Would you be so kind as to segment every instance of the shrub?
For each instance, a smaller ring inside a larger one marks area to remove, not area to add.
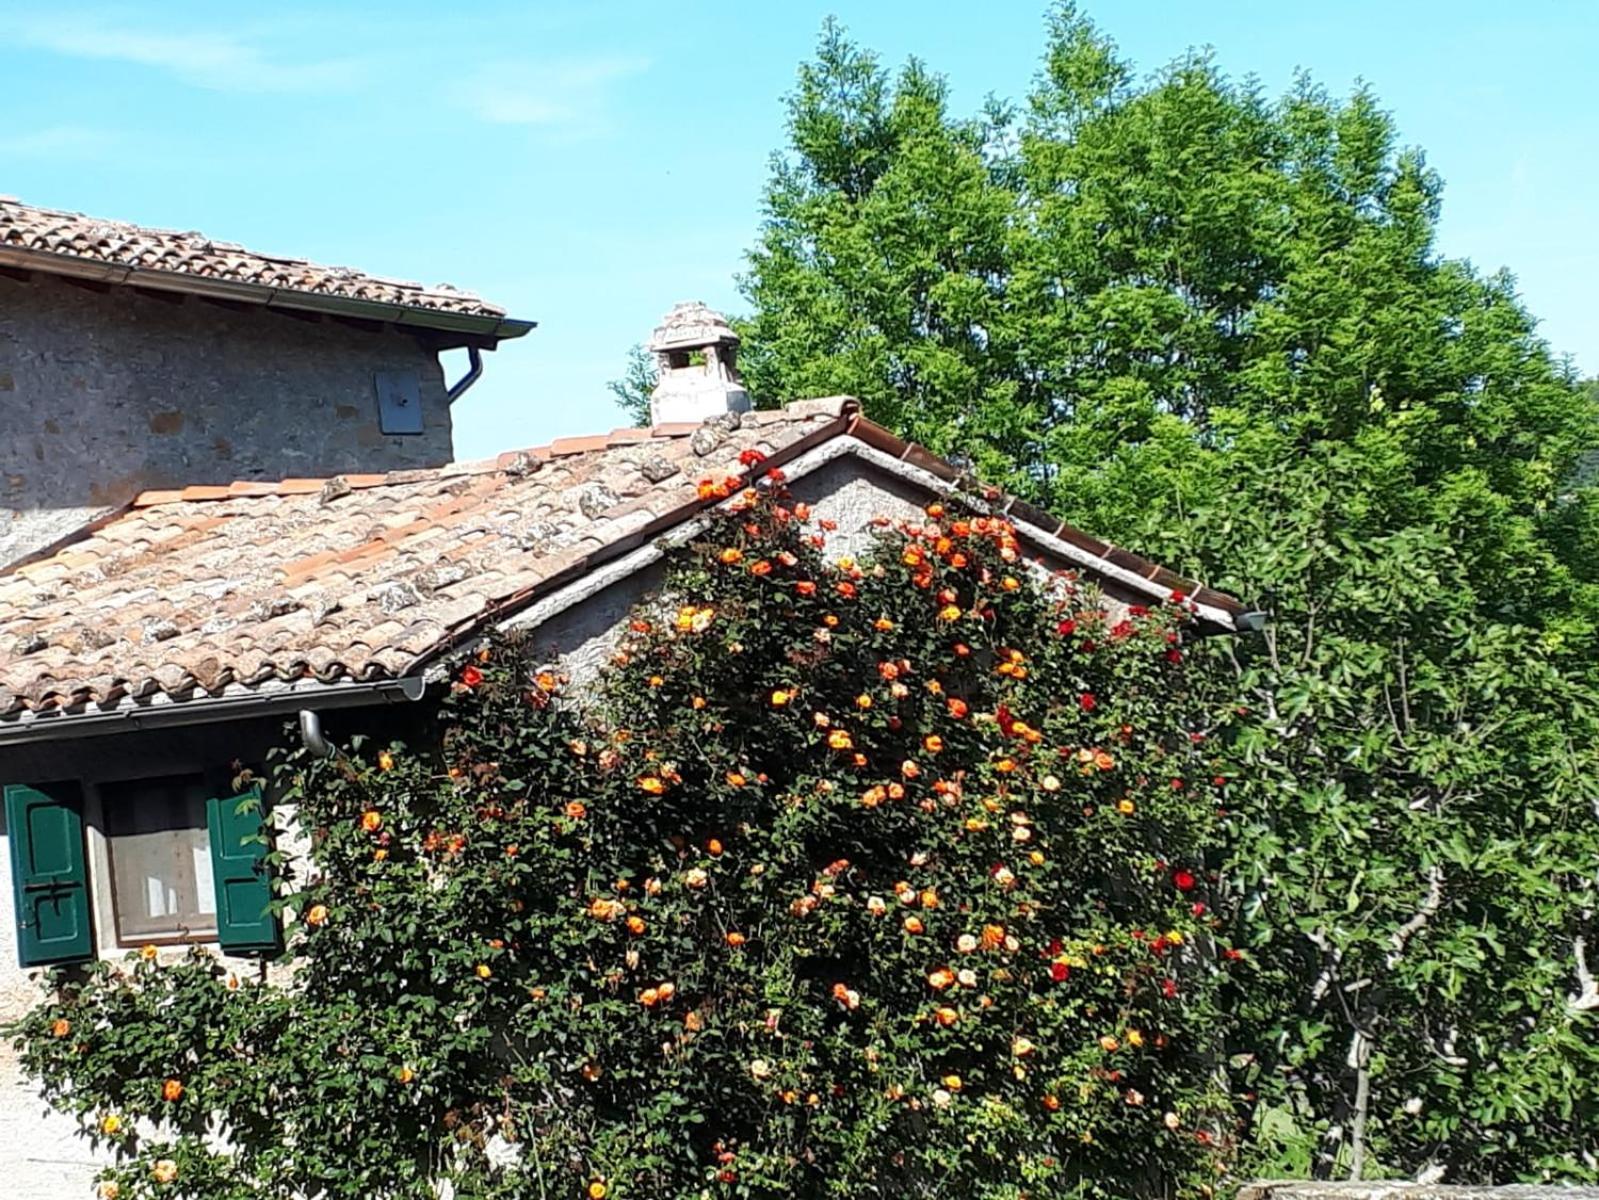
[[[432,751],[362,742],[332,761],[288,756],[280,792],[310,835],[311,879],[285,899],[294,976],[283,987],[235,980],[202,952],[173,967],[141,960],[59,988],[20,1028],[26,1062],[51,1098],[121,1152],[105,1181],[122,1196],[425,1196],[446,1179],[458,1197],[941,1196],[1004,1198],[1206,1192],[1230,1154],[1234,1120],[1220,1075],[1216,995],[1237,954],[1218,945],[1207,901],[1222,789],[1184,661],[1185,602],[1107,611],[1087,586],[1028,564],[1006,521],[930,505],[925,521],[887,528],[862,562],[826,556],[826,529],[771,481],[738,497],[672,565],[663,592],[636,612],[600,682],[570,686],[524,637],[493,640],[457,671]]]

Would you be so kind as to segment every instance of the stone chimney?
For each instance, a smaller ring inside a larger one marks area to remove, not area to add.
[[[721,315],[697,300],[675,305],[652,334],[647,349],[657,357],[658,380],[650,401],[651,420],[656,424],[679,422],[697,423],[730,412],[748,412],[752,405],[735,366],[739,339]]]

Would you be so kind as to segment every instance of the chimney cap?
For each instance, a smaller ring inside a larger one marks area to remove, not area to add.
[[[651,397],[650,408],[652,423],[699,422],[734,412],[748,412],[752,404],[735,365],[739,339],[723,316],[697,300],[675,305],[652,334],[647,348],[656,356],[658,375]]]
[[[653,331],[647,347],[650,352],[661,353],[674,350],[703,348],[714,345],[738,345],[740,340],[723,315],[710,308],[701,301],[694,300],[676,304]]]

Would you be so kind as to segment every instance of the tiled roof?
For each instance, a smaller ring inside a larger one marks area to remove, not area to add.
[[[348,268],[318,265],[304,260],[263,254],[212,239],[198,232],[174,232],[31,206],[0,195],[0,261],[20,254],[29,264],[48,271],[52,264],[72,274],[74,265],[99,264],[138,272],[131,282],[152,282],[164,278],[167,287],[205,291],[204,281],[217,281],[294,296],[335,298],[371,305],[473,317],[504,318],[504,310],[448,285],[429,286],[379,277]]]
[[[851,436],[897,460],[953,481],[952,467],[861,419],[853,400],[832,399],[694,425],[622,430],[594,438],[573,438],[479,463],[377,475],[245,483],[149,493],[52,556],[0,573],[0,718],[164,695],[175,699],[280,681],[387,680],[402,677],[459,640],[669,528],[703,506],[697,481],[765,470],[840,436]],[[1182,587],[1230,615],[1242,610],[1237,603],[1012,503],[1013,515],[1111,565],[1163,587]],[[770,459],[757,468],[741,466],[739,455],[756,448]]]

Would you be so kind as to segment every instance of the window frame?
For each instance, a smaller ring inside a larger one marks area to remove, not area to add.
[[[208,786],[214,785],[215,770],[192,758],[177,757],[150,764],[123,764],[116,767],[85,772],[80,778],[84,799],[84,823],[87,857],[88,887],[97,945],[105,952],[118,953],[143,946],[172,947],[219,944],[218,916],[208,932],[123,937],[120,927],[111,842],[106,819],[107,803],[101,788],[161,778],[197,776]],[[200,830],[207,833],[202,806]]]

